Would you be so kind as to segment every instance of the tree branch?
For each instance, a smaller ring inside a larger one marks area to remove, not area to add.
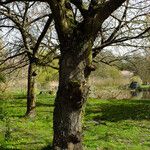
[[[88,12],[88,11],[84,6],[82,0],[71,0],[69,1],[77,7],[78,10],[79,8],[79,10],[84,18],[85,18]]]
[[[127,8],[129,1],[130,0],[127,0],[127,5],[126,3],[125,9],[122,16],[120,20],[117,21],[119,21],[118,25],[114,30],[107,40],[108,41],[112,40],[121,27],[121,25],[123,21],[123,20],[126,16],[127,11],[128,7]]]
[[[108,42],[108,40],[106,41],[98,47],[93,48],[92,50],[93,54],[93,58],[95,58],[102,50],[104,48],[107,46],[109,46],[115,43],[119,43],[127,41],[134,39],[143,38],[142,36],[148,32],[150,31],[150,27],[146,28],[145,30],[139,34],[135,36],[129,37],[125,37],[117,39],[114,38],[113,40],[109,40]]]
[[[94,3],[93,5],[92,3],[93,0],[92,0],[90,6],[89,5],[89,15],[87,19],[86,19],[84,23],[85,33],[87,33],[89,37],[90,36],[95,37],[100,29],[103,22],[118,8],[127,0],[109,0],[104,3],[96,4]],[[91,6],[92,4],[92,7],[90,7]]]
[[[39,37],[33,50],[33,54],[37,53],[37,51],[41,42],[43,39],[51,23],[53,19],[53,17],[51,13],[49,16],[49,19],[48,19],[42,32]]]
[[[145,30],[139,34],[135,36],[129,37],[125,37],[118,39],[114,40],[113,44],[114,43],[122,42],[134,39],[142,38],[142,36],[146,33],[150,31],[150,27],[146,28]],[[150,36],[150,35],[149,34],[149,36]],[[147,36],[146,35],[146,37],[147,37]]]
[[[0,0],[0,5],[7,4],[14,2],[22,2],[22,0],[14,0],[16,1],[12,0]],[[48,0],[25,0],[23,1],[34,2],[38,1],[41,2],[48,2]]]

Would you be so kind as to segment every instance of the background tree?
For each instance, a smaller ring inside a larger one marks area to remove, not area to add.
[[[54,132],[53,149],[68,149],[73,150],[82,149],[82,135],[81,137],[82,130],[81,119],[83,107],[87,99],[89,91],[88,79],[91,72],[95,70],[93,63],[94,58],[105,48],[109,46],[114,46],[119,43],[125,46],[130,46],[134,43],[126,42],[135,39],[145,38],[149,35],[145,34],[150,30],[150,27],[145,29],[144,22],[140,22],[143,20],[137,20],[149,12],[149,5],[144,5],[145,0],[136,1],[132,1],[120,0],[96,1],[92,0],[88,1],[80,0],[82,1],[70,0],[38,0],[41,2],[47,2],[49,5],[55,22],[55,26],[60,44],[60,49],[61,55],[59,63],[60,67],[59,72],[59,85],[57,95],[55,101],[54,118],[54,125],[53,123]],[[0,3],[6,6],[8,3],[15,2],[11,0],[5,0]],[[125,4],[124,2],[128,2]],[[113,11],[118,10],[115,12]]]
[[[48,65],[52,60],[52,58],[54,54],[54,48],[52,48],[52,42],[47,44],[47,40],[51,39],[51,35],[47,36],[46,35],[47,30],[50,30],[50,25],[52,22],[52,16],[50,15],[49,14],[48,10],[41,14],[41,10],[39,6],[38,8],[38,3],[32,2],[34,3],[25,2],[23,3],[14,3],[8,6],[1,6],[0,15],[1,13],[1,28],[3,28],[7,29],[7,33],[5,30],[5,35],[3,36],[9,36],[10,39],[5,41],[6,45],[7,45],[8,51],[5,56],[5,57],[1,62],[1,64],[5,63],[9,61],[14,61],[15,62],[11,67],[13,70],[28,65],[28,76],[27,99],[27,109],[26,116],[34,116],[35,114],[35,100],[36,102],[35,93],[35,82],[38,71],[38,66],[41,65]],[[7,66],[4,70],[10,68]],[[47,52],[48,54],[48,59],[47,56]],[[49,61],[47,64],[47,60]],[[47,7],[46,5],[43,6]]]
[[[149,59],[150,57],[148,53],[143,54],[145,53],[142,54],[144,55],[138,54],[136,54],[131,56],[123,63],[121,64],[123,64],[123,68],[127,68],[125,69],[128,70],[134,73],[135,76],[139,76],[141,79],[144,85],[145,84],[146,84],[150,82],[150,76],[149,78],[150,70],[150,59]]]
[[[4,72],[1,71],[2,69],[3,68],[7,66],[3,65],[1,67],[0,65],[0,91],[3,92],[4,92],[7,86],[4,86],[4,83],[6,83],[6,77],[4,73]],[[5,50],[5,48],[4,44],[2,40],[0,40],[0,63],[3,58],[3,55],[5,52],[4,48]]]

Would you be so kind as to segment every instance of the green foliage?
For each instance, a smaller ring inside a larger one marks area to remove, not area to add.
[[[122,77],[121,76],[120,71],[115,67],[108,67],[108,73],[110,77],[114,79]]]
[[[139,82],[137,83],[142,84],[142,81],[140,77],[138,76],[134,76],[131,78],[131,82]]]
[[[40,68],[39,69],[39,74],[37,79],[40,84],[41,82],[41,85],[45,85],[46,84],[50,81],[54,80],[58,80],[58,70],[54,69],[50,67],[42,67]],[[58,62],[54,62],[54,66],[58,67],[56,66],[58,66]]]
[[[150,80],[150,75],[149,77],[150,71],[150,57],[149,53],[147,53],[144,55],[135,54],[131,56],[126,60],[128,61],[124,61],[120,62],[120,64],[118,65],[121,70],[128,70],[134,72],[134,74],[138,76],[142,79],[143,83],[149,82]]]
[[[139,150],[143,149],[145,150],[149,150],[150,146],[150,128],[149,130],[150,122],[149,123],[150,115],[150,104],[149,100],[118,100],[120,101],[112,100],[108,100],[90,99],[87,104],[84,121],[84,144],[85,150],[91,150],[106,149],[117,150],[132,149]],[[37,117],[34,119],[28,119],[23,117],[26,109],[26,99],[18,99],[17,94],[12,96],[12,98],[0,99],[0,133],[0,148],[3,149],[36,149],[49,149],[52,141],[52,133],[53,135],[52,126],[52,118],[54,98],[47,95],[39,95],[37,98]]]
[[[0,83],[3,82],[3,83],[6,82],[6,77],[5,79],[4,75],[0,74]]]
[[[93,73],[93,76],[95,76],[103,78],[110,78],[117,79],[121,77],[120,71],[115,67],[104,64],[100,63],[102,64],[100,64],[97,66],[97,70]]]

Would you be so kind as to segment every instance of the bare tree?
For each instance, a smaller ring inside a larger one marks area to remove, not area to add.
[[[1,55],[5,58],[1,60],[1,64],[3,64],[9,61],[14,62],[9,64],[10,67],[6,66],[3,70],[8,69],[11,71],[15,70],[15,69],[24,67],[24,66],[28,65],[28,76],[27,99],[27,109],[26,116],[34,116],[35,114],[35,107],[36,103],[35,92],[35,82],[37,74],[37,66],[40,65],[49,65],[52,60],[55,50],[56,46],[54,49],[52,43],[46,41],[50,41],[51,35],[47,36],[46,34],[49,29],[50,31],[50,26],[52,22],[52,15],[48,13],[51,11],[45,9],[45,13],[41,13],[41,11],[38,3],[33,2],[33,3],[28,2],[20,3],[16,3],[18,2],[11,4],[8,6],[1,6],[0,15],[1,13],[1,28],[5,28],[5,34],[3,38],[9,37],[10,38],[4,42],[7,44],[6,48],[8,48],[8,53],[7,51],[5,55]],[[44,7],[48,8],[45,4]],[[48,56],[46,55],[49,54]]]
[[[101,50],[107,47],[116,45],[118,43],[130,46],[134,45],[134,39],[140,39],[148,37],[147,33],[150,29],[150,26],[145,29],[144,25],[143,27],[144,22],[140,22],[136,26],[137,17],[140,18],[140,15],[145,16],[141,14],[141,8],[144,9],[144,14],[148,13],[149,9],[149,4],[144,6],[145,0],[137,0],[139,1],[131,0],[86,0],[39,0],[39,2],[44,2],[48,4],[50,8],[55,22],[55,26],[60,44],[60,49],[61,55],[59,63],[60,64],[59,75],[59,86],[57,94],[55,101],[54,118],[53,126],[54,130],[53,149],[57,150],[61,149],[78,150],[82,150],[82,126],[81,124],[83,107],[87,99],[89,91],[88,79],[91,72],[95,70],[93,63],[94,58],[99,54]],[[14,2],[14,0],[6,0],[0,0],[1,4],[6,6],[8,4]],[[30,2],[35,0],[25,0]],[[131,43],[127,43],[130,39]],[[15,0],[16,2],[21,0]],[[138,10],[140,13],[138,15]]]

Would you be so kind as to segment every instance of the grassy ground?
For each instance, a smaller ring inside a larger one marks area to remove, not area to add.
[[[87,104],[84,121],[83,120],[84,126],[83,125],[84,133],[83,131],[84,140],[84,144],[85,150],[146,150],[150,150],[150,100],[106,100],[90,99]],[[52,118],[53,106],[54,98],[48,95],[42,96],[38,96],[37,103],[37,117],[34,119],[29,119],[23,118],[26,108],[26,100],[24,95],[16,95],[14,96],[10,96],[4,99],[0,98],[0,149],[10,150],[11,149],[17,150],[18,149],[25,150],[29,150],[31,149],[36,150],[41,149],[46,150],[51,148],[47,145],[51,145],[52,139]]]
[[[140,88],[142,90],[150,90],[150,85],[141,85]]]

